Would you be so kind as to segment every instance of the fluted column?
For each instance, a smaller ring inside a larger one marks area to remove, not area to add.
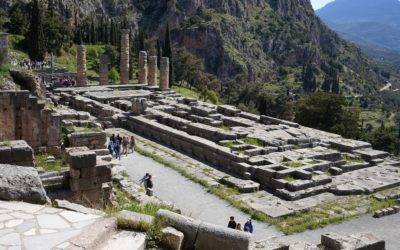
[[[3,33],[1,34],[0,35],[0,65],[3,64],[8,63],[8,35],[7,33]]]
[[[121,84],[128,84],[129,82],[129,30],[125,29],[121,31],[121,53],[120,58],[121,56],[120,67],[120,74]]]
[[[147,84],[147,78],[148,74],[147,69],[147,52],[145,51],[140,51],[139,54],[139,84]]]
[[[149,57],[148,66],[148,85],[151,86],[157,86],[157,69],[158,71],[157,64],[157,56],[151,56]]]
[[[169,58],[167,57],[162,57],[160,63],[160,89],[163,90],[168,90],[169,88]]]
[[[87,85],[86,74],[86,49],[84,45],[78,45],[77,48],[77,86],[80,87],[85,86]]]
[[[108,73],[108,64],[109,58],[108,60],[108,55],[104,54],[102,54],[100,58],[100,65],[99,80],[99,84],[102,85],[107,85],[109,84]]]

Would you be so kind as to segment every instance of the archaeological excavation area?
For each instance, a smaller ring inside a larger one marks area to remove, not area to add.
[[[385,249],[385,240],[369,232],[369,228],[353,234],[323,233],[318,243],[287,243],[283,237],[270,239],[267,234],[264,240],[255,242],[248,233],[204,222],[180,213],[179,208],[154,194],[149,197],[139,183],[127,174],[119,160],[114,159],[107,148],[108,140],[112,133],[137,137],[136,151],[177,171],[206,190],[255,220],[272,225],[284,233],[291,234],[323,227],[362,216],[375,217],[374,222],[385,216],[398,216],[400,193],[400,159],[382,151],[374,150],[369,143],[346,139],[340,136],[271,117],[251,114],[229,105],[215,105],[182,96],[169,87],[169,58],[162,57],[159,69],[156,56],[150,56],[144,50],[139,53],[139,84],[129,84],[129,32],[123,30],[121,42],[121,83],[110,85],[108,78],[108,59],[105,54],[100,57],[99,84],[93,85],[87,83],[85,45],[78,46],[77,59],[76,86],[57,87],[50,81],[39,81],[52,78],[46,73],[36,79],[40,84],[33,86],[40,89],[44,96],[33,96],[33,90],[0,91],[0,249],[107,249],[145,249],[145,245],[150,243],[149,236],[160,220],[166,223],[161,229],[162,247],[173,249]],[[151,203],[161,209],[152,214],[128,211],[132,202],[144,207]],[[309,225],[307,220],[315,220],[316,225]]]

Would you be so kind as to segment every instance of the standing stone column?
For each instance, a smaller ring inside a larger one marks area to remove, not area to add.
[[[168,90],[169,88],[169,58],[167,57],[162,57],[160,63],[160,89],[163,90]]]
[[[158,71],[157,64],[157,56],[151,56],[149,57],[148,70],[148,85],[151,86],[157,86],[157,69]]]
[[[139,84],[147,84],[147,79],[148,75],[147,68],[147,52],[145,51],[140,51],[139,54]]]
[[[99,80],[99,84],[102,85],[107,85],[109,84],[108,73],[108,55],[104,54],[102,54],[100,58],[100,65]]]
[[[77,47],[77,86],[80,87],[85,86],[87,85],[86,78],[86,49],[84,45],[80,45],[78,46]]]
[[[8,35],[7,33],[3,33],[1,34],[0,35],[0,65],[3,64],[8,63]]]
[[[125,29],[121,30],[121,53],[120,58],[121,56],[120,67],[120,74],[121,84],[128,84],[129,82],[129,30]]]

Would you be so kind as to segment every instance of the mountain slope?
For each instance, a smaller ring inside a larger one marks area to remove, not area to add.
[[[383,49],[388,49],[400,52],[400,2],[397,0],[382,0],[378,1],[374,0],[336,0],[316,12],[331,28],[340,33],[352,35],[350,36],[344,36],[359,45],[359,40],[363,40],[372,45],[371,50],[373,50],[377,47]]]
[[[82,19],[93,13],[104,16],[117,17],[128,15],[133,22],[132,28],[136,29],[141,28],[150,37],[158,37],[162,40],[168,22],[172,32],[172,39],[177,45],[185,47],[192,53],[204,59],[206,71],[220,78],[222,82],[231,82],[239,76],[247,82],[262,83],[272,83],[284,86],[291,81],[291,87],[300,88],[301,76],[301,69],[307,64],[313,64],[320,85],[325,75],[334,70],[338,70],[344,86],[343,92],[372,93],[386,82],[375,69],[375,65],[371,64],[359,49],[341,39],[316,17],[309,0],[168,0],[93,0],[87,1],[63,0],[58,2],[59,11],[64,13],[66,9],[78,11]]]

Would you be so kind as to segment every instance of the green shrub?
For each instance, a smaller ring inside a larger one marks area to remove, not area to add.
[[[112,67],[109,72],[109,79],[111,83],[115,83],[119,82],[120,78],[120,76],[118,72],[115,67]]]

